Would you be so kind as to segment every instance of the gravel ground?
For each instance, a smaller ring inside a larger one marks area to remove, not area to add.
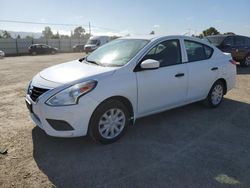
[[[0,148],[8,148],[8,153],[0,156],[0,187],[122,187],[184,187],[188,188],[213,187],[250,187],[250,68],[238,68],[237,83],[236,88],[227,94],[221,106],[216,109],[209,109],[198,103],[179,108],[137,120],[135,126],[130,127],[126,135],[116,143],[109,145],[100,145],[93,142],[87,137],[67,139],[49,137],[31,122],[24,101],[25,89],[30,79],[41,70],[52,65],[80,58],[84,54],[76,53],[35,56],[7,57],[0,60]]]

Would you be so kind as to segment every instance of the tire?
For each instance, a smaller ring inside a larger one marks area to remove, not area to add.
[[[103,144],[109,144],[114,142],[120,139],[125,133],[128,127],[129,123],[129,112],[126,106],[121,102],[120,101],[111,99],[107,101],[100,104],[94,112],[91,118],[89,126],[89,134],[92,138],[95,141],[99,142]],[[113,113],[113,117],[112,119],[112,115]]]
[[[53,50],[51,53],[53,55],[57,52]]]
[[[34,51],[33,50],[32,55],[36,55],[38,54]]]
[[[224,85],[222,81],[219,81],[215,82],[210,90],[208,95],[206,99],[205,98],[205,103],[208,107],[215,108],[219,106],[223,100],[224,95],[225,91],[225,89]]]
[[[248,54],[242,62],[241,60],[241,66],[245,67],[249,67],[250,65],[250,54]]]

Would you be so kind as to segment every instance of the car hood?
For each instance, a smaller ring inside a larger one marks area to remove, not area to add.
[[[92,64],[85,63],[85,61],[81,62],[77,60],[73,61],[57,65],[45,69],[39,73],[40,77],[46,80],[53,82],[60,83],[62,84],[72,82],[81,79],[83,79],[96,76],[97,77],[101,75],[108,75],[113,73],[116,68],[114,67],[104,67]]]

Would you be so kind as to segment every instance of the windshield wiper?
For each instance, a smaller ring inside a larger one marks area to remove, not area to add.
[[[85,57],[78,60],[81,62],[86,59],[85,58]]]
[[[89,63],[90,63],[101,66],[100,64],[95,61],[88,60],[86,56],[85,61]]]

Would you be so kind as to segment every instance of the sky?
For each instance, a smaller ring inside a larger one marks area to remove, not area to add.
[[[82,25],[88,33],[88,23],[91,23],[92,34],[97,35],[103,34],[112,35],[127,35],[125,34],[136,35],[147,34],[154,30],[156,34],[162,35],[183,34],[198,34],[209,27],[213,26],[222,33],[227,32],[232,32],[243,35],[250,36],[250,16],[249,14],[250,0],[240,0],[236,1],[230,0],[125,0],[62,0],[44,0],[40,1],[30,0],[1,0],[0,7],[0,20],[9,20],[48,23],[61,23],[65,24]],[[47,24],[42,25],[34,24],[24,24],[0,22],[0,30],[35,32],[41,32]],[[69,26],[49,25],[54,32],[59,31],[60,34],[69,34],[76,26]]]

